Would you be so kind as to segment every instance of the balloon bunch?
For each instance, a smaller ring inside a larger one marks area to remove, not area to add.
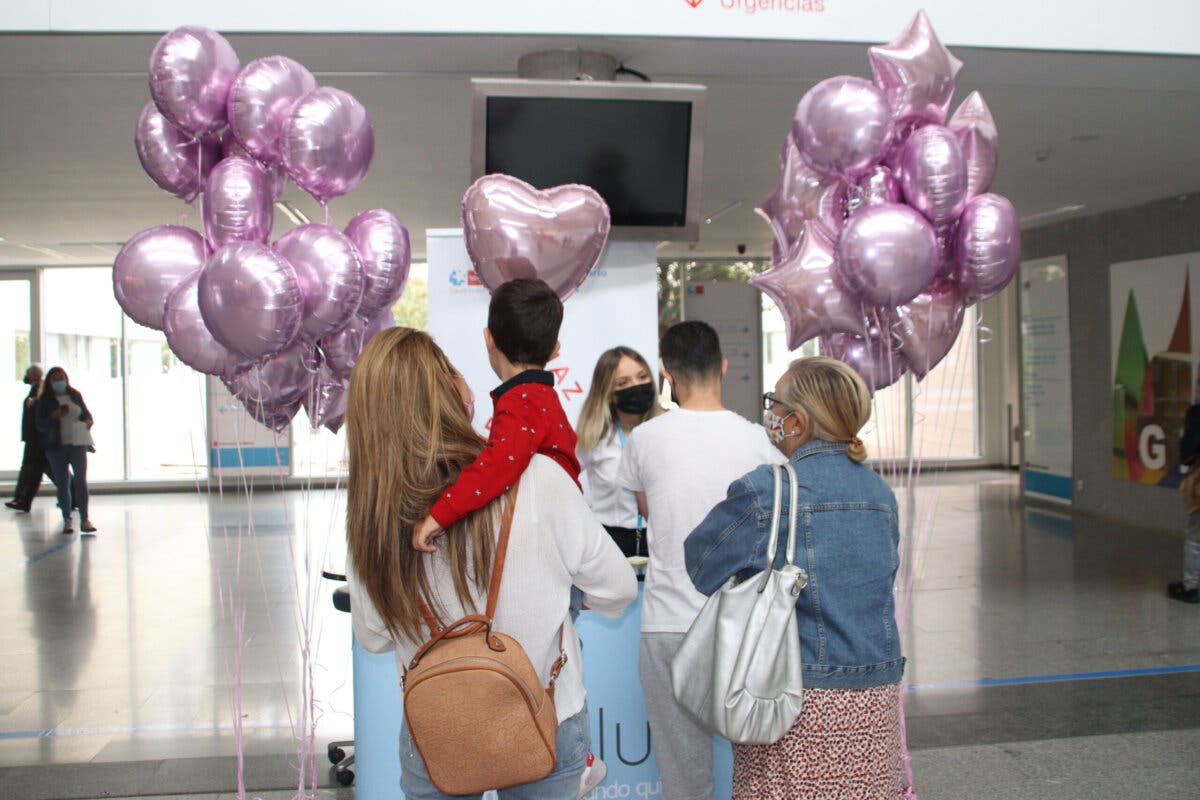
[[[362,104],[342,90],[318,86],[312,74],[299,63],[280,55],[257,59],[242,67],[231,45],[215,31],[199,27],[182,27],[163,35],[151,54],[149,72],[151,101],[143,108],[135,129],[135,146],[144,169],[158,186],[189,203],[202,194],[203,236],[187,227],[164,225],[139,232],[123,246],[113,266],[114,293],[123,310],[136,322],[165,333],[169,347],[185,365],[220,378],[256,419],[276,431],[283,430],[303,405],[314,428],[323,425],[336,432],[344,415],[346,382],[361,349],[375,332],[394,324],[390,310],[403,291],[410,264],[409,232],[396,216],[382,208],[361,212],[341,231],[328,224],[304,224],[268,245],[273,225],[273,204],[288,177],[322,204],[355,188],[366,175],[374,150],[373,126]]]
[[[775,232],[771,270],[754,277],[752,283],[775,300],[786,320],[790,350],[817,336],[822,352],[854,366],[874,390],[891,384],[909,370],[920,380],[947,355],[958,335],[967,306],[998,293],[1011,280],[1019,261],[1020,239],[1016,210],[1006,198],[987,192],[997,167],[998,135],[991,113],[978,92],[972,93],[946,122],[961,63],[938,40],[923,10],[893,43],[868,49],[875,82],[847,75],[824,80],[808,91],[798,105],[782,151],[780,180],[758,210]]]

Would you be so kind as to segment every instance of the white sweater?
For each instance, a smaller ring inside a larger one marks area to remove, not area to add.
[[[521,478],[493,629],[514,637],[521,644],[545,685],[558,652],[558,628],[564,624],[564,646],[568,659],[555,686],[556,713],[560,722],[584,709],[585,697],[579,641],[569,617],[570,588],[574,584],[584,592],[586,605],[592,610],[616,618],[637,595],[636,576],[615,544],[589,510],[574,482],[558,464],[546,457],[536,454]],[[354,634],[359,644],[373,653],[395,649],[398,676],[423,642],[392,640],[370,599],[347,564]],[[486,593],[475,598],[478,612],[466,612],[456,599],[450,571],[440,551],[425,562],[434,595],[434,610],[444,624],[470,613],[484,613]]]

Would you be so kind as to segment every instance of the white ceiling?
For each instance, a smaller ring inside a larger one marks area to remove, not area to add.
[[[751,256],[769,254],[770,234],[752,208],[768,193],[778,174],[777,155],[796,103],[811,84],[838,73],[870,76],[864,45],[627,38],[326,35],[230,35],[242,61],[280,52],[306,64],[323,83],[351,91],[366,105],[376,128],[376,156],[369,176],[356,191],[331,203],[333,222],[343,223],[358,210],[382,205],[395,211],[412,230],[415,255],[423,258],[425,228],[458,226],[459,200],[469,181],[469,77],[514,75],[517,57],[533,50],[578,46],[608,52],[657,80],[703,83],[710,88],[702,207],[708,214],[741,200],[742,204],[705,227],[697,245],[666,245],[659,252],[664,256],[732,257],[743,243]],[[140,168],[132,143],[133,124],[147,96],[145,70],[155,35],[0,35],[0,248],[0,267],[110,262],[120,243],[139,229],[187,218],[197,226],[197,212],[154,186]],[[1199,58],[959,49],[954,52],[965,62],[955,103],[978,88],[996,116],[1001,136],[1001,163],[994,190],[1011,197],[1028,226],[1200,190],[1200,62]],[[293,186],[284,195],[314,220],[322,218],[317,205]],[[290,224],[277,214],[276,235]],[[1083,210],[1054,213],[1072,205]]]

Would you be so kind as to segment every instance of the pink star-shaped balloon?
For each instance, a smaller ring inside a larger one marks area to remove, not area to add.
[[[827,237],[835,238],[845,223],[847,195],[847,186],[840,179],[823,177],[805,163],[790,133],[786,138],[780,156],[782,173],[771,192],[758,208],[758,213],[772,226],[776,239],[772,247],[772,262],[779,264],[801,239],[805,220],[815,221]]]
[[[806,341],[821,334],[843,332],[866,337],[866,329],[862,300],[838,286],[833,279],[834,245],[819,232],[819,228],[811,221],[805,221],[800,241],[781,262],[766,272],[753,277],[750,282],[773,299],[783,315],[787,326],[787,347],[793,351]]]
[[[947,125],[958,141],[962,149],[967,170],[968,198],[987,192],[994,177],[998,161],[998,129],[989,108],[979,91],[970,94],[952,115]]]
[[[869,57],[876,83],[885,94],[896,120],[923,119],[939,124],[944,124],[962,63],[944,47],[936,35],[925,12],[919,11],[902,34],[886,46],[873,46],[869,48]]]

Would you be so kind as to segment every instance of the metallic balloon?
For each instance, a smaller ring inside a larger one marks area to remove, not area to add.
[[[279,239],[273,247],[295,268],[304,300],[300,338],[310,342],[344,328],[358,310],[364,287],[363,265],[352,241],[335,227],[322,224],[307,224],[294,229]]]
[[[961,288],[954,281],[938,280],[912,300],[893,309],[888,313],[890,333],[910,370],[918,379],[922,379],[948,354],[959,334],[967,301]]]
[[[149,85],[151,97],[159,110],[167,119],[186,132],[196,135],[214,132],[226,124],[226,103],[230,88],[240,67],[239,59],[228,41],[214,31],[204,27],[184,26],[165,34],[157,43],[151,55],[149,65]]]
[[[401,296],[408,277],[411,259],[411,250],[408,230],[395,215],[385,209],[372,209],[356,214],[345,228],[345,234],[352,242],[362,260],[365,280],[359,315],[368,318],[383,310],[390,310]]]
[[[938,124],[944,123],[962,63],[943,46],[933,30],[926,13],[922,10],[917,13],[903,33],[888,45],[869,47],[869,57],[876,83],[885,93],[896,120],[921,119]]]
[[[247,241],[266,242],[273,226],[273,207],[266,173],[257,163],[247,158],[231,157],[223,160],[213,169],[206,184],[203,211],[205,233],[212,246],[218,248],[234,241]]]
[[[902,188],[890,169],[885,166],[877,165],[859,179],[855,187],[851,192],[852,213],[866,207],[882,204],[893,204],[902,202]]]
[[[954,134],[961,147],[965,161],[967,174],[968,198],[987,192],[994,177],[998,162],[998,130],[989,108],[979,92],[972,92],[954,113],[947,125],[948,129]]]
[[[199,269],[184,278],[166,297],[162,326],[169,347],[181,362],[200,372],[230,379],[248,366],[240,358],[215,340],[205,324],[198,305],[198,282],[200,273]]]
[[[135,128],[134,141],[139,160],[149,176],[159,187],[189,203],[203,190],[204,180],[214,165],[221,160],[220,141],[210,137],[196,138],[169,122],[152,103],[147,103],[140,114]]]
[[[302,399],[302,404],[307,412],[313,431],[322,426],[336,434],[342,424],[346,410],[347,383],[337,377],[324,365],[319,371],[312,386]]]
[[[842,76],[824,80],[809,90],[799,102],[793,118],[793,137],[805,161],[818,172],[825,175],[838,175],[851,183],[883,158],[893,133],[891,112],[883,94],[876,86],[861,78]]]
[[[1015,209],[1010,201],[1000,195],[987,193],[971,198],[963,212],[958,231],[955,256],[957,279],[970,299],[975,300],[986,299],[998,293],[1011,281],[1019,264],[1021,245],[1019,223]]]
[[[141,231],[126,242],[117,255],[113,265],[114,294],[120,306],[136,323],[161,331],[167,295],[187,277],[202,267],[208,255],[207,246],[202,236],[192,229],[178,226],[163,225]]]
[[[243,402],[244,406],[249,414],[258,422],[277,434],[282,434],[286,429],[300,409],[301,403],[297,400],[289,404],[283,405]]]
[[[200,309],[206,324],[216,340],[232,351],[249,360],[257,361],[279,352],[291,344],[299,331],[304,302],[296,272],[286,260],[267,245],[256,242],[233,242],[218,250],[209,258],[201,272],[198,289]]]
[[[268,185],[272,199],[277,199],[281,196],[286,183],[287,176],[281,164],[266,164],[254,158],[230,132],[226,131],[221,138],[221,150],[225,158],[237,156],[253,160],[263,169],[267,176]]]
[[[286,171],[297,185],[321,202],[346,194],[360,184],[369,168],[374,153],[374,132],[370,118],[361,103],[350,94],[334,88],[320,87],[306,94],[293,105],[284,123],[280,142]]]
[[[929,125],[914,132],[907,141],[901,155],[900,180],[907,203],[920,212],[935,225],[941,225],[953,220],[961,214],[967,198],[967,172],[962,150],[954,134],[947,128],[937,125]]]
[[[462,203],[462,216],[467,251],[483,284],[491,291],[506,281],[518,278],[541,278],[565,301],[586,278],[602,254],[610,228],[610,213],[607,204],[595,190],[583,185],[571,184],[540,190],[516,178],[501,174],[491,174],[480,178],[465,192]]]
[[[267,164],[280,164],[283,160],[281,138],[284,124],[292,108],[301,97],[317,88],[317,83],[312,73],[299,63],[287,57],[276,55],[257,59],[246,65],[237,75],[230,89],[227,104],[229,129],[252,157]]]
[[[779,263],[797,243],[802,233],[805,220],[813,220],[828,238],[835,238],[845,223],[847,208],[847,188],[840,179],[824,177],[805,163],[790,133],[786,138],[781,154],[781,172],[779,180],[757,211],[772,227],[776,236],[772,247],[774,263]]]
[[[808,221],[799,243],[783,262],[750,279],[751,283],[772,298],[781,311],[787,326],[787,348],[793,351],[808,340],[823,333],[845,332],[866,336],[865,315],[861,299],[840,287],[833,279],[834,245],[820,234],[813,223]]]
[[[907,366],[903,357],[889,346],[888,341],[876,338],[866,338],[850,334],[836,333],[820,337],[819,346],[821,354],[839,360],[853,368],[863,379],[872,393],[893,384],[905,373]]]
[[[851,217],[838,242],[836,273],[845,287],[858,294],[870,305],[892,307],[911,300],[934,278],[938,266],[935,230],[927,221],[906,205],[898,204],[868,206]]]
[[[321,339],[318,343],[326,364],[337,378],[348,379],[360,353],[373,336],[379,331],[396,326],[390,308],[379,312],[368,321],[356,315],[343,329]]]
[[[320,356],[313,345],[302,342],[297,342],[277,354],[266,359],[239,375],[227,384],[236,397],[248,405],[282,406],[301,401],[310,391],[320,368]]]

